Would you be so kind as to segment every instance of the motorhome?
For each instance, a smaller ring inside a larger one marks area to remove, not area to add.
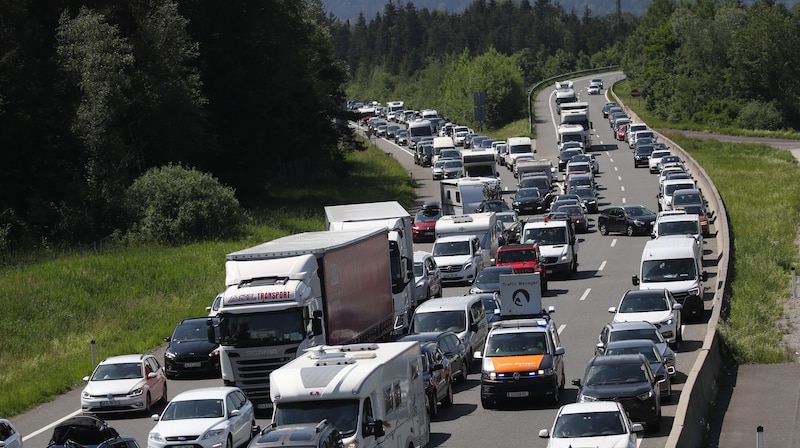
[[[504,229],[502,222],[498,221],[494,212],[485,212],[481,213],[474,213],[462,215],[453,215],[443,216],[436,222],[435,229],[435,235],[437,239],[448,236],[459,235],[474,235],[478,237],[483,251],[483,265],[488,266],[496,264],[494,258],[500,245],[499,241]]]
[[[494,151],[487,149],[463,149],[461,153],[464,176],[469,177],[498,177],[496,165],[496,159]]]
[[[431,126],[431,122],[428,120],[415,120],[413,121],[408,121],[409,146],[412,150],[415,148],[417,143],[424,137],[433,137],[433,130]]]
[[[482,202],[487,199],[496,198],[501,193],[499,180],[495,178],[481,177],[466,177],[454,179],[443,179],[440,183],[440,195],[442,211],[444,215],[461,215],[465,214],[476,213]]]
[[[327,419],[341,432],[344,446],[356,446],[360,448],[374,448],[388,446],[403,448],[421,448],[428,443],[430,435],[430,422],[426,404],[425,387],[423,380],[422,355],[419,342],[409,341],[320,347],[309,351],[271,373],[269,382],[271,397],[275,407],[272,422],[278,428],[297,424],[314,423]]]
[[[707,274],[703,269],[702,247],[693,235],[673,235],[660,237],[647,242],[642,253],[639,271],[637,275],[632,276],[632,285],[638,285],[640,289],[666,289],[670,291],[678,302],[682,304],[682,314],[684,318],[696,320],[702,319],[704,313],[703,290],[703,282],[707,280]]]

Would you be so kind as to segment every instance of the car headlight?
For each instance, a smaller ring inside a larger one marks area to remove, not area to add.
[[[555,371],[553,368],[549,368],[545,369],[541,369],[536,372],[537,376],[550,376],[554,375]]]
[[[472,261],[471,261],[464,263],[462,270],[466,270],[470,269],[472,265]]]
[[[674,320],[671,316],[670,318],[666,320],[659,323],[660,326],[669,326],[673,324],[674,322]]]
[[[150,432],[148,436],[148,439],[151,440],[158,442],[164,442],[164,440],[160,433],[156,432]]]
[[[578,402],[591,402],[598,401],[600,400],[596,397],[595,397],[588,395],[583,394],[579,394],[578,398]]]
[[[423,285],[423,281],[421,280],[416,282],[416,286],[417,288],[421,288]]]
[[[483,292],[479,289],[481,288],[471,287],[469,291],[470,294],[475,294]]]
[[[644,222],[638,219],[633,221],[634,225],[639,226],[643,226],[644,224]]]
[[[175,359],[176,358],[176,354],[172,352],[167,351],[166,353],[165,351],[165,358],[171,359]]]
[[[129,396],[138,396],[143,394],[144,390],[144,389],[140,387],[135,389],[129,393]]]
[[[646,392],[638,395],[637,394],[637,398],[642,401],[648,400],[650,398],[654,396],[654,393],[652,389],[651,389]]]
[[[700,291],[699,287],[694,287],[696,288],[692,288],[687,291],[689,295],[698,296],[700,295]]]
[[[91,395],[88,391],[84,390],[81,395],[82,395],[82,397],[87,399],[91,397]]]
[[[491,371],[487,372],[488,371],[483,371],[482,374],[482,378],[486,380],[496,380],[496,373],[495,371]]]
[[[224,428],[220,429],[213,429],[209,430],[203,435],[202,439],[218,438],[224,436],[225,430]]]

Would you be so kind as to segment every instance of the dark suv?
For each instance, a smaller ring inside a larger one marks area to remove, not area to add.
[[[169,343],[164,355],[164,367],[167,378],[173,379],[178,376],[191,375],[198,375],[212,377],[219,377],[221,373],[220,368],[220,362],[218,349],[219,345],[208,341],[207,324],[208,317],[198,317],[194,318],[184,318],[179,322],[172,335],[163,339]],[[211,317],[216,334],[216,339],[219,339],[219,318]]]
[[[290,425],[277,427],[274,423],[267,427],[258,434],[249,445],[249,448],[272,448],[285,447],[289,448],[293,447],[302,448],[343,448],[342,436],[335,426],[326,419],[318,423],[314,423],[295,425]]]

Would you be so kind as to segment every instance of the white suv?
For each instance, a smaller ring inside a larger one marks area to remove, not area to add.
[[[442,282],[462,282],[471,283],[483,267],[483,250],[476,235],[454,235],[437,238],[432,249],[432,253],[441,273]]]
[[[654,289],[650,290],[629,290],[622,297],[618,306],[609,308],[608,312],[614,314],[613,322],[630,322],[643,321],[652,323],[659,331],[669,345],[676,347],[682,341],[681,314],[682,305],[678,303],[670,291],[666,289]]]

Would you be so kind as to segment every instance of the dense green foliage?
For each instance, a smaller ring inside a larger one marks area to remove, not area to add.
[[[670,122],[696,121],[711,129],[721,129],[732,126],[748,129],[767,129],[798,128],[800,123],[800,54],[792,50],[800,45],[800,8],[796,4],[791,10],[783,4],[764,0],[745,7],[735,2],[653,0],[639,27],[626,42],[622,65],[633,86],[641,92],[648,109],[661,119]]]
[[[0,346],[0,366],[15,366],[0,373],[0,416],[13,416],[49,398],[78,386],[81,378],[91,372],[90,341],[96,340],[98,359],[111,355],[149,351],[159,346],[181,318],[205,315],[205,309],[223,286],[225,254],[292,233],[325,229],[323,206],[340,203],[398,200],[409,209],[415,198],[413,184],[406,170],[396,161],[374,146],[367,150],[349,154],[344,162],[351,175],[347,178],[320,182],[314,191],[275,187],[264,208],[258,210],[256,222],[247,227],[245,237],[179,246],[154,245],[116,246],[107,252],[67,256],[22,267],[0,269],[0,332],[3,342]],[[304,207],[297,207],[297,199]]]
[[[241,236],[248,220],[232,189],[220,185],[217,180],[206,174],[193,169],[170,165],[151,169],[139,178],[126,190],[124,203],[131,227],[125,236],[126,241],[133,243],[176,245],[208,240],[227,239]]]

